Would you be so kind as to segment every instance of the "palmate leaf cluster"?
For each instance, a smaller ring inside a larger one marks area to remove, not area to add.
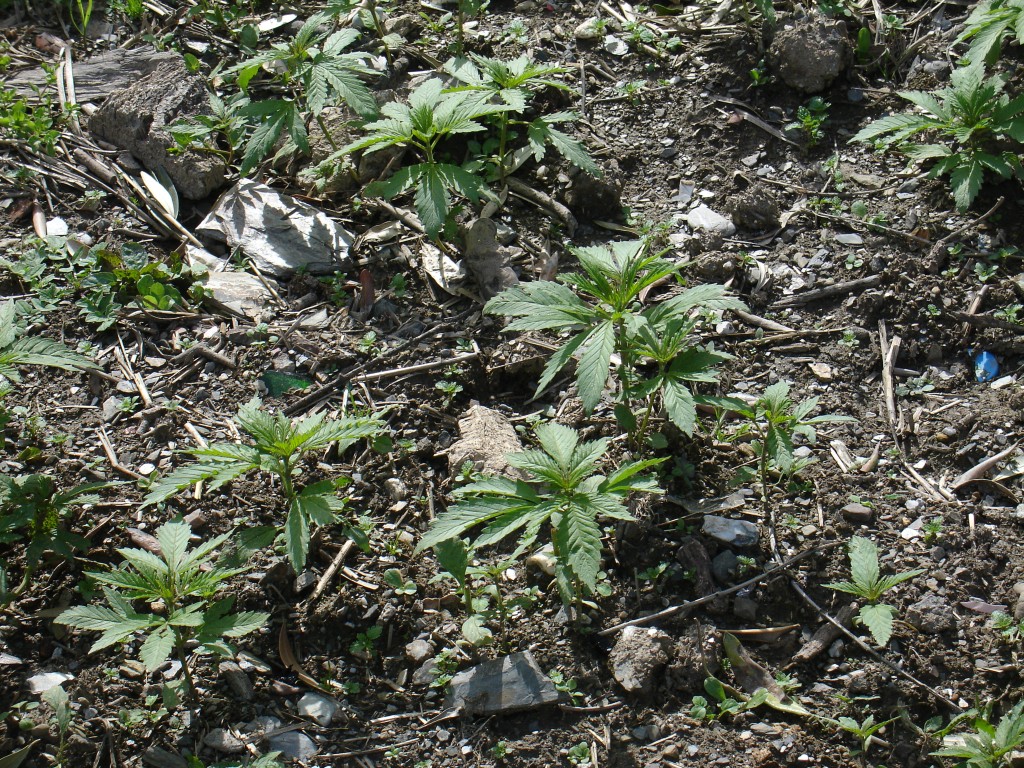
[[[325,107],[343,102],[366,120],[377,116],[377,102],[361,77],[377,75],[367,64],[368,54],[361,52],[345,52],[359,37],[359,32],[351,28],[329,32],[330,14],[321,13],[310,16],[291,41],[275,44],[226,71],[236,74],[239,88],[247,94],[254,77],[265,67],[277,67],[280,71],[279,78],[295,95],[291,97],[252,101],[239,110],[253,127],[244,150],[240,172],[244,176],[269,154],[284,133],[291,140],[280,152],[285,155],[297,149],[309,152],[306,119],[317,118]]]
[[[1016,704],[1008,713],[1001,718],[997,726],[993,726],[986,717],[978,717],[974,723],[976,733],[962,735],[963,745],[945,747],[932,753],[935,756],[959,758],[967,768],[1001,768],[1013,764],[1011,754],[1020,748],[1024,741],[1024,700]]]
[[[60,491],[53,476],[39,474],[19,476],[0,476],[0,544],[28,541],[24,551],[26,581],[38,566],[45,552],[49,551],[71,560],[75,550],[88,549],[88,540],[70,530],[65,522],[74,507],[96,503],[100,499],[96,492],[111,485],[103,482],[81,484],[67,491]],[[5,586],[0,578],[0,603],[4,600]]]
[[[810,416],[818,409],[819,397],[812,397],[796,403],[790,398],[790,386],[788,382],[781,381],[767,387],[753,405],[737,407],[736,412],[745,419],[756,436],[752,446],[760,459],[759,475],[762,483],[767,484],[767,473],[776,473],[782,477],[794,475],[814,461],[795,459],[794,438],[799,435],[812,445],[817,441],[817,426],[827,423],[852,421],[852,417],[832,415]],[[740,473],[742,479],[753,479],[748,471]]]
[[[873,541],[862,537],[852,537],[848,546],[851,574],[851,581],[829,583],[823,586],[833,589],[855,595],[865,600],[866,604],[861,607],[858,615],[859,621],[867,628],[877,643],[882,646],[887,644],[892,635],[894,608],[880,601],[887,592],[897,585],[924,573],[924,569],[917,569],[897,574],[883,576],[880,571],[877,547]]]
[[[639,473],[665,460],[655,459],[630,462],[608,475],[599,474],[599,463],[608,449],[609,440],[581,441],[577,430],[551,422],[538,426],[535,433],[541,448],[508,455],[510,465],[528,474],[529,481],[490,476],[455,491],[458,502],[439,515],[418,545],[417,551],[439,546],[480,525],[485,526],[473,543],[474,548],[492,546],[514,535],[519,539],[511,560],[532,548],[543,530],[549,533],[556,563],[556,582],[563,601],[568,605],[596,590],[602,550],[599,519],[633,520],[623,501],[632,492],[661,493],[656,480]]]
[[[1003,42],[1008,38],[1014,38],[1018,44],[1024,45],[1024,0],[984,0],[978,4],[967,18],[963,32],[957,37],[957,42],[970,42],[968,56],[972,63],[983,62],[992,65],[1000,55]]]
[[[106,605],[75,606],[62,612],[56,621],[61,624],[102,633],[91,648],[93,652],[130,639],[139,632],[147,637],[140,648],[140,659],[150,671],[157,669],[176,650],[181,653],[186,642],[193,640],[199,643],[201,652],[232,653],[224,639],[241,637],[261,627],[268,618],[268,614],[259,612],[231,612],[235,598],[213,599],[226,580],[247,570],[243,564],[253,549],[265,541],[264,531],[253,529],[251,538],[237,551],[215,561],[215,552],[232,537],[229,533],[210,539],[191,551],[188,547],[191,528],[178,519],[165,523],[155,533],[161,552],[159,556],[143,549],[123,548],[118,550],[125,562],[121,568],[104,572],[91,572],[87,575],[102,585]],[[136,601],[161,605],[161,612],[140,612],[132,605]]]
[[[500,175],[512,173],[532,157],[536,161],[541,161],[549,147],[554,149],[573,165],[594,176],[600,176],[600,169],[581,143],[554,126],[577,119],[573,112],[560,112],[538,116],[532,121],[515,120],[513,116],[525,113],[532,100],[539,91],[546,88],[568,91],[568,85],[555,78],[567,70],[563,67],[539,63],[524,55],[508,61],[476,55],[454,59],[445,64],[445,71],[464,84],[462,87],[491,94],[492,98],[499,100],[511,108],[496,115],[499,133],[498,163]],[[525,130],[527,144],[514,151],[511,156],[506,156],[510,141],[515,138],[508,133],[518,127]]]
[[[22,381],[17,365],[35,365],[51,367],[67,370],[87,370],[96,368],[95,362],[56,341],[41,337],[25,336],[17,321],[17,313],[14,301],[8,300],[0,304],[0,379],[8,379],[16,383]]]
[[[442,229],[451,206],[451,195],[456,193],[476,202],[485,189],[483,179],[457,164],[440,162],[435,153],[440,142],[455,135],[486,131],[481,118],[510,109],[509,105],[488,103],[491,96],[485,92],[463,91],[456,92],[446,91],[441,79],[431,78],[409,93],[408,104],[392,101],[381,108],[382,119],[364,125],[366,136],[339,151],[344,155],[359,151],[369,154],[391,147],[411,148],[423,161],[405,165],[388,179],[371,183],[364,191],[369,195],[390,199],[409,189],[414,189],[417,214],[429,236],[435,237]]]
[[[639,294],[662,280],[677,275],[681,265],[647,252],[645,241],[629,241],[600,246],[568,249],[577,257],[583,272],[559,276],[562,282],[539,281],[513,286],[488,302],[484,312],[516,318],[506,327],[507,331],[553,330],[568,336],[546,364],[536,391],[541,393],[573,358],[577,358],[576,377],[583,406],[588,413],[601,401],[614,353],[619,355],[618,375],[621,401],[650,403],[659,396],[668,418],[687,434],[694,432],[698,403],[719,401],[693,393],[691,384],[716,381],[715,367],[730,355],[699,344],[694,334],[701,312],[745,308],[739,299],[728,296],[723,286],[710,284],[686,289],[666,301],[640,309]],[[643,372],[641,366],[653,363],[653,373]]]
[[[293,421],[280,412],[270,413],[262,409],[257,397],[240,408],[236,417],[239,425],[254,441],[253,445],[218,443],[188,452],[197,459],[195,463],[181,467],[155,482],[144,503],[148,505],[165,501],[182,490],[202,481],[208,482],[210,490],[214,490],[251,471],[267,472],[278,478],[288,511],[283,533],[289,559],[295,571],[300,572],[306,561],[312,527],[333,524],[345,507],[345,501],[337,496],[338,482],[326,480],[299,487],[295,484],[301,472],[299,463],[305,455],[334,446],[341,452],[361,439],[376,436],[385,428],[383,422],[375,416],[328,419],[323,412]],[[365,534],[355,526],[345,525],[346,534],[362,546],[366,546]]]
[[[1024,94],[1012,99],[1003,92],[1006,80],[1003,75],[986,76],[981,62],[956,69],[951,73],[951,85],[933,94],[920,91],[902,91],[899,95],[922,111],[892,115],[875,121],[855,135],[851,141],[880,142],[886,146],[895,145],[913,161],[935,161],[928,174],[932,178],[948,175],[957,209],[964,211],[970,206],[978,194],[986,176],[994,174],[1001,179],[1024,178],[1024,174],[1018,154],[1011,150],[999,151],[998,146],[1006,142],[1024,143]],[[944,141],[934,143],[918,143],[912,139],[922,134],[931,134]]]

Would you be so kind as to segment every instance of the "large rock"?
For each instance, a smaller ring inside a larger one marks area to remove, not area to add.
[[[454,475],[460,471],[464,463],[471,462],[475,470],[487,475],[503,475],[521,480],[525,476],[516,469],[510,466],[505,458],[507,454],[521,452],[523,448],[514,428],[507,418],[497,411],[475,404],[470,408],[459,422],[461,438],[450,446],[448,453],[450,471]]]
[[[497,242],[497,224],[491,218],[481,218],[474,221],[467,231],[465,236],[466,246],[464,264],[475,278],[482,298],[487,301],[506,289],[520,282],[510,265],[513,251]]]
[[[211,241],[225,243],[229,249],[239,248],[261,273],[284,278],[303,268],[311,274],[330,274],[350,268],[349,249],[353,239],[352,235],[321,211],[290,196],[278,192],[267,185],[247,179],[240,179],[238,183],[222,195],[197,229],[197,235]]]
[[[450,708],[460,708],[465,715],[483,716],[529,710],[557,702],[560,696],[552,681],[543,672],[528,650],[483,663],[455,675],[450,683],[446,706]]]
[[[714,515],[705,515],[702,530],[704,534],[723,544],[740,548],[746,548],[756,546],[759,540],[759,531],[757,525],[749,521],[733,519]]]
[[[851,62],[852,52],[846,25],[843,21],[825,18],[801,19],[778,32],[769,52],[769,61],[779,76],[787,85],[807,94],[820,93],[845,71]]]
[[[923,633],[930,634],[938,634],[954,628],[956,624],[956,616],[949,602],[934,594],[930,593],[907,609],[906,618],[907,622]]]
[[[88,122],[89,129],[100,138],[129,151],[145,166],[152,170],[164,168],[181,195],[190,199],[203,199],[225,183],[227,165],[219,155],[193,150],[172,154],[167,150],[177,145],[164,127],[180,119],[210,113],[209,97],[204,79],[188,71],[182,59],[159,60],[154,70],[124,89],[111,93]]]
[[[669,659],[668,651],[672,645],[672,639],[665,633],[656,629],[631,626],[623,630],[611,652],[609,660],[612,673],[616,680],[627,692],[646,695],[652,693],[660,673]]]

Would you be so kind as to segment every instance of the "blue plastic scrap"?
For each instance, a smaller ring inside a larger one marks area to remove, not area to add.
[[[974,363],[975,376],[977,381],[982,383],[991,381],[996,378],[999,372],[999,365],[995,355],[988,351],[982,351],[975,356]]]

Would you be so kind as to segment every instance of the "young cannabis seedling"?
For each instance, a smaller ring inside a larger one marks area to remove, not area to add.
[[[936,756],[957,758],[963,760],[962,764],[974,768],[1004,768],[1012,764],[1010,754],[1024,745],[1024,701],[1017,703],[994,727],[985,717],[978,717],[975,721],[976,734],[963,735],[963,744],[943,748],[930,754]]]
[[[7,379],[18,384],[21,380],[17,365],[35,365],[51,367],[67,370],[89,370],[97,367],[90,359],[72,350],[60,343],[46,338],[25,336],[17,321],[15,301],[10,300],[0,303],[0,380]]]
[[[1003,41],[1009,38],[1014,38],[1018,44],[1024,45],[1024,0],[984,0],[978,4],[967,18],[963,32],[957,38],[956,43],[970,41],[968,57],[972,63],[984,62],[993,65],[1000,55]]]
[[[547,527],[552,541],[557,586],[564,605],[578,605],[584,596],[594,594],[597,587],[602,548],[599,518],[633,520],[623,502],[632,491],[660,493],[656,479],[638,474],[647,468],[659,464],[663,459],[629,462],[608,476],[598,474],[598,463],[607,451],[609,440],[580,441],[578,431],[565,426],[552,423],[536,427],[536,435],[541,448],[507,456],[508,464],[530,474],[532,482],[499,477],[488,477],[454,491],[459,502],[438,516],[417,547],[417,552],[439,545],[479,525],[485,526],[472,545],[477,548],[495,544],[516,533],[519,540],[511,559],[518,557],[533,546],[543,528]]]
[[[696,423],[696,404],[719,401],[692,393],[691,383],[716,381],[716,365],[731,356],[699,345],[692,335],[699,321],[696,312],[745,308],[720,285],[704,285],[685,290],[666,301],[641,310],[638,301],[641,292],[663,279],[677,274],[681,266],[648,252],[647,242],[637,240],[568,250],[578,258],[584,273],[559,276],[562,283],[540,281],[513,286],[488,302],[484,312],[517,318],[506,327],[507,331],[553,330],[572,334],[547,363],[537,388],[539,395],[574,356],[578,356],[576,379],[585,411],[591,412],[601,400],[613,354],[621,359],[617,369],[620,388],[620,418],[632,432],[643,433],[657,402],[663,407],[669,419],[687,434],[692,434]],[[639,426],[634,419],[632,405],[639,403],[644,415]],[[649,376],[640,372],[643,363],[654,363],[655,373]]]
[[[563,112],[540,116],[529,122],[514,119],[515,115],[523,114],[537,93],[548,87],[567,91],[569,86],[553,77],[567,71],[562,67],[537,63],[525,55],[509,61],[474,55],[467,59],[455,59],[446,64],[445,69],[469,89],[490,94],[491,100],[499,99],[509,106],[509,110],[496,113],[493,119],[498,123],[497,171],[500,179],[515,171],[531,156],[539,163],[550,145],[572,164],[592,175],[600,175],[600,170],[581,143],[554,127],[559,124],[575,120],[575,113]],[[516,128],[526,130],[527,145],[509,155],[509,142],[516,137]]]
[[[896,718],[886,721],[876,722],[872,714],[859,723],[851,717],[839,717],[837,722],[840,729],[855,736],[859,743],[859,753],[866,753],[870,747],[875,734],[889,724],[894,722]]]
[[[924,573],[924,569],[918,569],[893,575],[882,576],[880,572],[877,547],[871,540],[860,537],[852,537],[848,547],[852,581],[829,583],[825,587],[855,595],[866,601],[858,613],[858,621],[867,627],[878,646],[886,646],[891,637],[893,628],[893,617],[897,610],[893,606],[879,602],[888,591],[897,585]]]
[[[333,524],[346,503],[335,494],[340,484],[328,479],[301,487],[297,484],[303,457],[334,445],[341,452],[361,439],[375,437],[385,427],[377,417],[345,417],[329,419],[322,413],[292,421],[281,412],[271,413],[264,411],[257,397],[239,409],[236,419],[240,427],[255,440],[253,446],[230,443],[216,443],[207,447],[188,451],[197,459],[196,463],[179,468],[156,482],[144,501],[146,505],[162,502],[199,481],[208,481],[211,491],[251,471],[270,472],[280,483],[288,511],[283,533],[289,560],[296,572],[300,572],[306,563],[312,527]],[[344,524],[345,534],[365,549],[369,546],[365,533],[355,525]]]
[[[123,548],[118,550],[125,562],[121,568],[104,572],[92,572],[87,575],[103,585],[106,605],[77,606],[64,610],[56,620],[60,624],[103,633],[91,648],[90,653],[127,640],[139,633],[146,636],[138,654],[149,672],[158,669],[173,653],[181,663],[188,691],[194,695],[195,687],[188,663],[187,644],[193,641],[199,643],[199,652],[230,655],[234,652],[224,639],[241,637],[263,626],[270,615],[259,612],[230,613],[235,598],[213,599],[225,581],[246,570],[245,562],[266,536],[258,529],[252,532],[252,537],[234,552],[215,560],[213,553],[231,538],[231,533],[223,534],[189,551],[190,527],[181,520],[164,523],[155,533],[162,552],[159,556],[142,549]],[[136,601],[161,607],[159,611],[140,613],[132,605]]]
[[[381,108],[382,119],[364,125],[367,136],[339,150],[343,156],[360,150],[367,154],[391,147],[400,147],[412,150],[422,158],[421,162],[403,167],[387,179],[370,183],[365,189],[366,194],[390,199],[411,188],[415,188],[415,202],[417,213],[428,235],[437,238],[450,211],[452,193],[458,193],[476,202],[484,190],[483,181],[473,173],[456,164],[439,162],[439,143],[455,135],[483,131],[487,128],[479,121],[486,116],[509,110],[509,105],[489,103],[490,93],[469,91],[445,92],[441,79],[431,78],[411,92],[407,104],[392,101]]]
[[[936,160],[927,177],[937,178],[948,174],[956,206],[962,212],[967,210],[978,195],[986,174],[994,174],[1000,178],[1024,178],[1024,171],[1012,143],[1004,150],[998,149],[1009,142],[1024,143],[1024,94],[1011,99],[1003,91],[1007,79],[1001,75],[994,75],[986,79],[981,64],[953,69],[950,86],[933,94],[920,91],[901,91],[899,96],[920,108],[922,112],[897,114],[879,119],[857,133],[851,140],[896,147],[913,161]],[[910,140],[923,133],[936,134],[944,143],[921,144]]]
[[[75,507],[96,503],[100,497],[94,492],[109,486],[109,483],[86,483],[64,492],[59,492],[54,478],[47,475],[34,474],[19,476],[0,476],[0,545],[27,540],[25,551],[25,569],[19,586],[8,593],[5,568],[0,565],[0,607],[22,594],[30,582],[33,574],[41,563],[45,552],[50,551],[67,559],[71,559],[75,550],[88,549],[89,541],[65,528],[65,522]]]
[[[743,429],[755,435],[751,445],[758,458],[757,467],[742,467],[738,473],[740,482],[759,481],[762,489],[762,501],[766,502],[773,475],[778,475],[780,479],[795,475],[812,463],[814,459],[797,459],[794,454],[794,437],[800,435],[811,445],[817,440],[816,426],[825,423],[852,421],[852,417],[833,415],[810,416],[818,406],[818,397],[813,397],[796,404],[789,397],[790,385],[784,381],[768,386],[752,406],[738,408],[737,413],[746,419]]]
[[[990,620],[990,626],[1001,634],[1005,641],[1012,644],[1020,641],[1024,635],[1024,618],[1018,621],[1012,616],[1004,612],[996,611],[992,613]]]
[[[808,148],[816,146],[824,136],[822,126],[828,119],[828,111],[831,105],[820,97],[812,97],[807,104],[799,107],[796,114],[796,121],[786,125],[786,130],[798,130],[802,132],[806,140]]]
[[[308,153],[307,118],[319,120],[326,136],[332,135],[322,121],[321,113],[325,107],[342,101],[367,120],[377,116],[376,99],[359,77],[376,75],[375,71],[366,64],[367,54],[343,52],[359,38],[359,32],[352,28],[329,32],[330,14],[321,13],[310,16],[290,42],[276,44],[231,68],[227,73],[237,73],[239,89],[248,94],[251,81],[266,64],[280,69],[278,78],[289,97],[252,102],[239,111],[253,122],[253,130],[245,146],[240,173],[245,176],[270,152],[283,132],[287,132],[291,141],[279,154],[288,154],[296,148]]]

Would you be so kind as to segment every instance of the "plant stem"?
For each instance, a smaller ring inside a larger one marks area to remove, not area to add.
[[[197,694],[196,689],[192,675],[188,665],[187,655],[185,651],[185,644],[184,637],[176,631],[175,636],[175,643],[178,659],[181,664],[186,687],[186,693],[188,698],[193,701],[197,701]]]
[[[464,54],[464,23],[465,19],[464,6],[464,0],[458,0],[457,20],[456,39],[456,55],[461,58]]]

